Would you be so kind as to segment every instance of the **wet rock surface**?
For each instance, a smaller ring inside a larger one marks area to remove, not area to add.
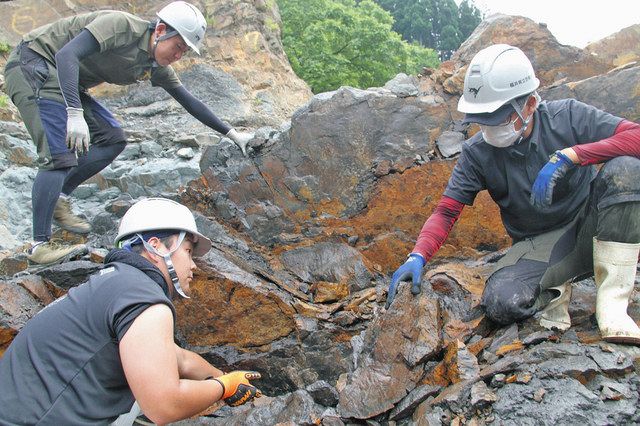
[[[475,131],[460,124],[461,116],[455,109],[466,61],[490,40],[528,46],[546,86],[540,90],[544,99],[572,96],[634,121],[640,118],[640,106],[634,87],[640,67],[630,66],[614,70],[577,49],[559,46],[545,28],[523,18],[502,16],[486,20],[451,61],[420,76],[399,75],[383,87],[364,90],[345,88],[315,96],[284,120],[267,119],[269,101],[256,111],[241,103],[257,89],[258,73],[251,73],[250,84],[233,82],[229,65],[195,64],[180,70],[184,82],[222,110],[235,125],[258,128],[247,158],[229,140],[205,130],[158,90],[135,87],[126,93],[104,91],[104,101],[119,113],[130,141],[122,155],[109,167],[73,192],[75,209],[85,215],[94,228],[87,238],[56,230],[55,237],[70,242],[87,242],[89,253],[74,261],[51,267],[29,267],[22,253],[30,234],[30,190],[36,171],[32,164],[34,152],[24,127],[7,112],[0,123],[0,308],[0,355],[29,318],[98,269],[112,243],[119,218],[139,196],[162,195],[185,203],[195,211],[199,229],[213,240],[213,249],[199,261],[189,301],[177,301],[177,341],[225,371],[240,369],[260,371],[263,378],[255,382],[266,395],[243,407],[224,407],[178,424],[425,425],[454,424],[634,424],[640,422],[640,348],[602,343],[594,317],[595,291],[592,278],[575,283],[570,308],[573,326],[564,333],[542,329],[535,318],[505,328],[487,321],[478,307],[485,279],[509,242],[495,208],[484,193],[466,210],[437,257],[425,269],[421,295],[412,295],[408,284],[401,285],[395,301],[387,311],[384,306],[390,275],[411,249],[422,224],[439,199],[459,151],[460,140]],[[218,23],[221,37],[229,43],[215,58],[222,59],[237,47],[231,17]],[[243,49],[277,42],[276,34],[252,32]],[[636,290],[628,313],[640,320],[640,293]],[[247,2],[214,2],[218,10],[230,12]],[[287,109],[273,100],[269,107],[280,112]],[[511,27],[525,28],[514,36]]]

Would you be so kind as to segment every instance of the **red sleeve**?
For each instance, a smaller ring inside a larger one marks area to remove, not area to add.
[[[454,224],[461,214],[464,204],[450,197],[443,196],[440,200],[434,211],[424,224],[418,238],[412,253],[419,253],[427,262],[433,256],[442,245],[446,239]]]
[[[621,156],[632,156],[640,159],[640,125],[627,120],[622,120],[611,137],[595,142],[580,145],[576,145],[572,147],[579,159],[582,166],[601,163],[610,159]]]

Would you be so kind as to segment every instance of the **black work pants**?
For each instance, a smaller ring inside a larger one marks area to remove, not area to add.
[[[584,278],[593,275],[593,239],[626,243],[640,243],[640,158],[624,156],[615,158],[605,163],[592,183],[589,197],[581,211],[571,223],[560,229],[519,241],[511,247],[497,265],[496,269],[486,282],[481,304],[487,316],[495,322],[506,325],[528,318],[543,308],[555,297],[557,292],[549,289],[575,278]]]

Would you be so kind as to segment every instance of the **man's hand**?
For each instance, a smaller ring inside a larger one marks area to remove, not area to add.
[[[530,201],[536,208],[545,208],[550,206],[552,202],[553,192],[555,186],[558,180],[564,176],[570,168],[574,167],[573,161],[560,151],[556,151],[551,157],[549,161],[540,171],[533,185]]]
[[[246,147],[249,142],[254,138],[254,133],[237,132],[235,129],[231,129],[226,135],[228,137],[240,148],[245,158],[247,154],[246,151]]]
[[[422,270],[426,262],[424,258],[420,254],[412,253],[404,264],[402,265],[394,272],[388,292],[387,300],[385,305],[388,310],[395,297],[397,290],[400,281],[407,281],[410,277],[412,281],[412,288],[411,290],[414,295],[419,294],[421,290],[420,286],[421,280]]]
[[[89,148],[90,134],[88,126],[84,118],[82,108],[77,108],[67,107],[67,127],[66,142],[67,146],[71,151],[75,151],[79,154],[86,154]]]
[[[259,373],[251,371],[236,371],[220,376],[214,379],[222,385],[223,389],[223,394],[222,398],[229,406],[238,406],[248,402],[255,398],[262,396],[262,392],[248,382],[251,380],[258,379],[262,376]]]

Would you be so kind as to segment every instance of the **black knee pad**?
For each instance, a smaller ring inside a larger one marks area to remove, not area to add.
[[[598,201],[597,204],[598,209],[602,209],[617,203],[621,203],[635,201],[640,201],[640,159],[629,156],[622,156],[610,160],[604,164],[593,183],[593,194]]]
[[[515,323],[531,316],[536,312],[535,303],[540,292],[539,282],[540,278],[539,268],[540,262],[522,260],[516,265],[508,266],[497,271],[486,281],[481,303],[487,317],[497,323],[504,325]]]

